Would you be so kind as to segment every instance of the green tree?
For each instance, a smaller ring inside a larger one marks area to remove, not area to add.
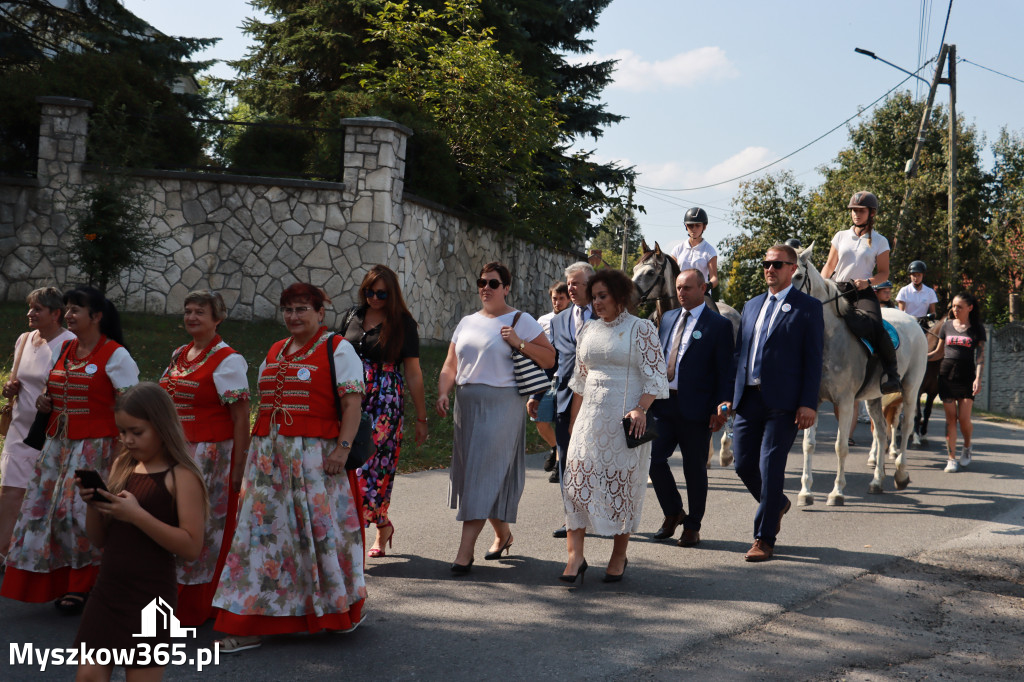
[[[984,252],[990,259],[996,280],[1003,283],[1003,291],[996,290],[989,294],[989,308],[996,314],[988,316],[991,321],[999,322],[1008,321],[1009,315],[1000,315],[998,311],[1005,299],[1015,295],[1016,315],[1020,315],[1020,296],[1024,281],[1024,134],[1010,131],[1003,127],[993,147],[995,159],[993,174],[992,220],[989,231],[988,248]]]
[[[174,93],[172,86],[195,75],[209,64],[190,60],[191,55],[217,40],[165,36],[129,12],[116,0],[71,0],[63,7],[46,0],[17,0],[0,4],[0,91],[4,96],[4,105],[0,110],[0,165],[9,170],[34,170],[39,121],[38,95],[74,96],[125,111],[129,125],[121,138],[101,141],[90,135],[90,162],[105,162],[97,155],[120,158],[131,152],[127,160],[133,164],[154,166],[193,164],[202,143],[186,117],[205,114],[206,99],[199,95]],[[158,134],[148,135],[144,130],[149,112],[157,115],[152,121]],[[113,143],[115,150],[103,147]]]
[[[589,215],[618,201],[611,190],[622,184],[630,173],[612,164],[596,164],[590,152],[569,149],[581,136],[599,136],[602,127],[620,120],[596,100],[610,78],[612,63],[572,65],[566,55],[588,53],[591,43],[578,35],[592,28],[608,0],[423,0],[416,3],[375,0],[327,0],[313,4],[297,0],[255,0],[254,5],[269,15],[267,20],[248,19],[244,27],[256,43],[244,59],[233,63],[240,75],[234,86],[241,100],[257,111],[297,121],[332,125],[345,116],[380,115],[406,124],[416,132],[410,140],[406,184],[415,193],[510,224],[515,231],[560,244],[578,244],[590,232]],[[482,163],[489,158],[502,163]]]
[[[764,291],[765,285],[761,263],[768,248],[789,238],[798,238],[806,246],[816,241],[815,253],[820,254],[822,250],[821,231],[815,228],[808,219],[809,196],[804,186],[796,181],[791,172],[781,171],[740,183],[738,195],[732,200],[732,222],[741,229],[739,234],[726,238],[722,243],[719,272],[725,281],[723,300],[738,310],[746,300]],[[828,239],[824,243],[824,253],[828,253]]]
[[[385,69],[372,64],[360,65],[361,85],[376,102],[411,102],[431,122],[429,130],[444,139],[454,161],[469,184],[483,189],[510,215],[519,207],[524,218],[538,211],[547,198],[541,196],[536,155],[556,143],[560,122],[551,99],[538,99],[536,88],[511,57],[496,51],[492,28],[482,27],[478,0],[452,0],[441,10],[423,9],[405,2],[388,4],[380,13],[370,18],[370,38],[391,46],[395,60]]]
[[[822,239],[850,226],[848,200],[858,190],[870,190],[878,196],[880,204],[875,227],[893,243],[902,200],[908,183],[912,189],[895,247],[890,255],[890,279],[897,284],[909,280],[906,269],[913,260],[923,260],[929,265],[928,283],[937,288],[941,302],[950,300],[947,283],[949,275],[948,197],[949,180],[948,167],[949,118],[947,111],[940,106],[933,109],[922,147],[917,177],[907,180],[903,172],[906,161],[911,158],[924,103],[913,101],[909,92],[901,92],[892,97],[860,123],[850,128],[850,143],[823,172],[826,181],[813,193],[810,208],[810,221],[821,228]],[[959,286],[984,287],[985,272],[981,269],[988,216],[988,177],[980,165],[980,143],[976,129],[958,119],[957,223],[960,227],[958,255],[964,279]],[[826,247],[820,255],[822,265],[828,251]]]
[[[598,267],[609,267],[618,268],[621,262],[622,242],[622,231],[625,224],[629,223],[629,232],[627,236],[627,273],[631,273],[632,269],[639,261],[643,254],[642,245],[644,238],[640,224],[635,218],[629,217],[627,210],[622,206],[616,206],[606,213],[598,225],[596,233],[590,243],[590,248],[602,250],[603,265]]]

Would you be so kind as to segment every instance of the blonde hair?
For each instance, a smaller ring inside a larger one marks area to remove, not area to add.
[[[115,410],[123,412],[137,419],[147,421],[153,427],[164,447],[166,453],[173,463],[194,474],[201,483],[203,497],[204,519],[209,513],[209,499],[203,476],[193,458],[172,400],[168,394],[158,384],[150,382],[142,382],[130,388],[118,398]],[[116,494],[123,490],[129,477],[137,463],[127,450],[122,450],[112,465],[108,485],[111,493]]]

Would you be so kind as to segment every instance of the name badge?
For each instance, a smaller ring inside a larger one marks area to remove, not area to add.
[[[702,337],[702,333],[698,330],[695,330],[691,335],[693,339],[699,339]]]
[[[297,377],[299,380],[306,381],[310,379],[311,373],[308,368],[303,367],[299,369],[297,373]]]
[[[98,370],[97,364],[89,363],[84,369],[85,373],[89,375],[95,374]]]
[[[792,308],[790,304],[788,303],[784,303],[780,309],[784,312],[789,312]]]

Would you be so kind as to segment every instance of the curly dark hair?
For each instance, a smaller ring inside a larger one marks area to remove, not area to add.
[[[618,306],[631,309],[635,306],[637,295],[636,287],[630,278],[622,270],[606,268],[597,271],[587,284],[587,292],[588,298],[593,299],[593,286],[597,283],[602,283],[607,289],[611,297]]]

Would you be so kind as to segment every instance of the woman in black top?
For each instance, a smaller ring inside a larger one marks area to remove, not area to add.
[[[362,408],[373,420],[376,453],[357,471],[361,485],[365,525],[377,524],[377,537],[369,553],[370,558],[386,556],[385,545],[390,545],[394,534],[394,526],[387,516],[402,441],[404,397],[404,385],[407,381],[416,408],[417,418],[415,433],[416,445],[422,445],[427,436],[427,422],[422,373],[419,361],[419,342],[416,324],[405,305],[396,274],[384,265],[374,265],[362,281],[359,292],[360,305],[351,309],[345,318],[342,327],[345,338],[352,343],[363,362],[366,388]],[[405,377],[398,368],[401,361]]]
[[[980,390],[986,335],[974,297],[966,293],[962,293],[953,298],[949,318],[938,331],[938,336],[942,342],[929,356],[929,361],[941,359],[939,374],[939,394],[944,406],[946,421],[946,435],[948,459],[945,472],[955,472],[970,465],[972,456],[971,447],[972,432],[971,413],[974,397]],[[958,422],[964,442],[962,453],[958,461],[956,457],[956,431]]]

